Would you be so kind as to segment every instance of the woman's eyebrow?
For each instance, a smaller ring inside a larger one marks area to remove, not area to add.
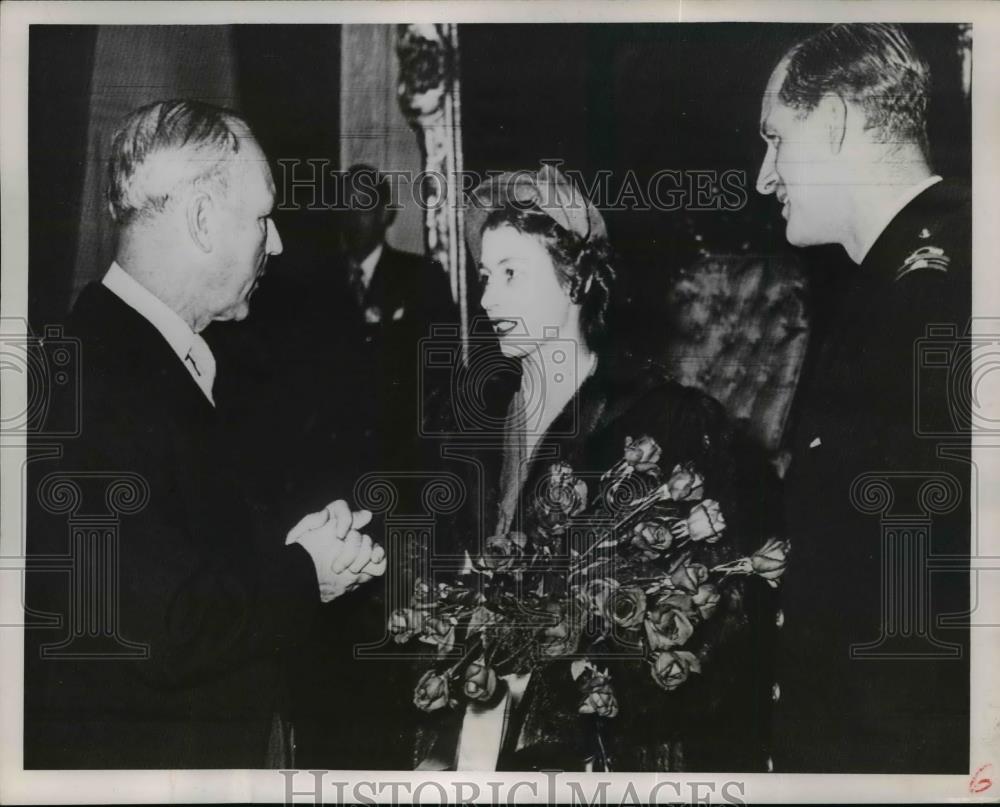
[[[518,256],[515,255],[511,256],[505,256],[494,263],[496,268],[500,268],[510,262],[516,262],[519,260]],[[479,264],[480,271],[481,270],[489,272],[491,269],[481,262]]]

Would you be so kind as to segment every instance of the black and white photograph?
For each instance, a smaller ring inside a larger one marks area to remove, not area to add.
[[[995,274],[999,15],[989,4],[797,3],[538,3],[30,3],[2,5],[3,50],[2,547],[0,802],[257,801],[319,803],[741,803],[803,801],[996,800],[1000,742],[995,671],[1000,659],[1000,552],[995,509],[1000,441],[1000,302]]]

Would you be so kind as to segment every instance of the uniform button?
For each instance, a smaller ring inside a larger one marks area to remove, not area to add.
[[[779,702],[781,693],[779,683],[776,682],[772,685],[771,698],[773,702]]]
[[[768,773],[774,773],[774,767],[773,758],[769,756],[766,762],[766,769]]]
[[[783,627],[785,619],[783,611],[784,610],[778,609],[776,613],[775,620],[775,625],[779,628]]]

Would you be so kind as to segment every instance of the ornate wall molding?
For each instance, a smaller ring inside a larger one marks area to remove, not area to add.
[[[466,252],[460,192],[457,182],[463,171],[459,64],[458,25],[447,23],[399,25],[397,35],[397,51],[400,67],[398,96],[401,108],[418,135],[423,161],[421,196],[425,211],[425,230],[427,255],[438,262],[449,274],[453,296],[460,307],[463,362],[467,360],[468,313],[465,270]]]

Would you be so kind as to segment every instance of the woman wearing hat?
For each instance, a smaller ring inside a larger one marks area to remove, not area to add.
[[[471,501],[483,503],[460,514],[447,532],[453,546],[435,546],[436,553],[477,556],[482,538],[519,530],[530,509],[529,492],[554,460],[568,462],[577,472],[603,472],[621,458],[626,438],[649,434],[662,447],[662,468],[691,460],[703,471],[713,497],[721,502],[732,531],[756,548],[761,542],[763,516],[745,503],[759,499],[757,490],[734,495],[734,478],[744,476],[720,405],[700,392],[677,385],[652,364],[639,365],[616,352],[607,321],[616,279],[605,223],[597,209],[556,169],[547,165],[538,172],[516,172],[495,177],[475,189],[466,210],[467,237],[481,278],[481,304],[500,349],[495,373],[471,373],[477,389],[449,397],[443,419],[453,419],[457,430],[470,419],[456,409],[465,401],[484,400],[485,409],[476,422],[498,424],[493,441],[479,439],[475,457],[449,467],[451,471],[470,470]],[[552,663],[539,670],[497,670],[506,684],[500,702],[421,715],[414,762],[421,769],[484,770],[598,769],[666,771],[767,769],[766,717],[771,681],[765,667],[769,654],[748,626],[755,619],[756,599],[743,593],[730,599],[723,623],[729,636],[714,649],[712,664],[673,693],[657,688],[644,664],[609,662],[620,713],[596,734],[598,721],[579,713],[580,699],[569,661]]]

